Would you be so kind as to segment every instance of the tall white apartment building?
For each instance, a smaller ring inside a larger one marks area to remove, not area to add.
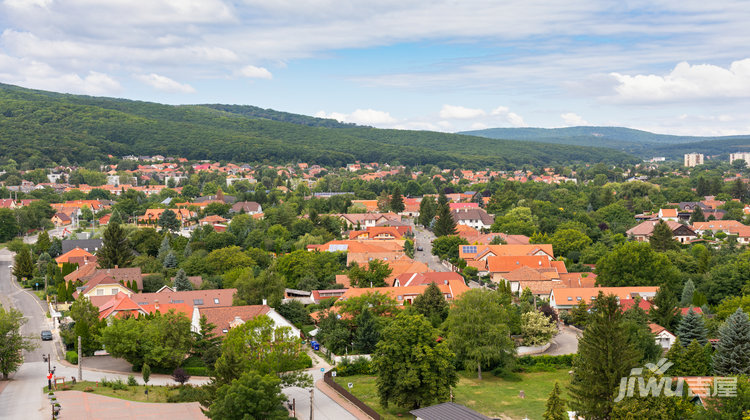
[[[750,166],[750,152],[740,152],[736,153],[730,154],[729,163],[733,162],[736,160],[743,160],[748,164],[746,165]]]
[[[684,166],[689,167],[694,167],[698,165],[702,165],[704,162],[704,155],[699,153],[691,153],[689,154],[685,154],[684,157]]]

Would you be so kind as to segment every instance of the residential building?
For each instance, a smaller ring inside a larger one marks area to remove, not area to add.
[[[62,254],[66,253],[76,248],[79,248],[91,253],[95,253],[102,247],[103,241],[100,239],[82,239],[78,240],[62,240]]]
[[[551,291],[549,297],[550,306],[558,311],[563,310],[570,310],[582,300],[590,304],[595,300],[600,292],[606,295],[615,295],[619,301],[627,299],[633,299],[637,296],[642,299],[649,300],[653,299],[659,288],[657,287],[650,287],[643,286],[639,287],[595,287],[573,288],[556,288]]]
[[[274,326],[278,328],[283,327],[289,328],[289,334],[294,337],[301,337],[301,331],[272,308],[265,303],[261,305],[231,306],[219,307],[200,307],[196,306],[193,308],[191,320],[191,329],[193,332],[200,333],[200,321],[201,317],[205,316],[209,322],[215,326],[213,331],[215,335],[222,337],[226,335],[230,329],[241,325],[261,315],[266,315],[274,322]]]
[[[704,154],[696,153],[690,153],[684,155],[684,166],[689,167],[693,167],[704,164]]]
[[[731,153],[730,156],[729,161],[730,163],[735,161],[736,160],[743,160],[745,161],[747,166],[750,167],[750,152],[740,152],[736,153]]]
[[[626,231],[626,235],[633,238],[638,241],[643,242],[648,242],[653,233],[654,228],[660,221],[648,220]],[[672,231],[675,240],[681,243],[688,243],[698,237],[697,233],[690,227],[675,221],[664,221]]]
[[[654,323],[650,323],[649,327],[651,331],[655,336],[655,340],[658,345],[665,351],[670,349],[675,342],[676,336],[670,332],[665,328],[659,325]]]
[[[489,214],[483,209],[476,207],[463,207],[451,211],[451,214],[456,222],[457,225],[465,225],[478,230],[488,230],[494,222],[494,216]],[[473,203],[463,203],[466,204],[475,204]]]
[[[251,215],[259,214],[263,213],[262,207],[259,203],[252,201],[244,201],[242,202],[235,202],[229,211],[231,213],[245,213]]]

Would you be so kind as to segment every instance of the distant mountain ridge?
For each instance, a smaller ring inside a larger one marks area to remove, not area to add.
[[[750,147],[750,135],[709,137],[656,134],[646,131],[621,127],[580,126],[560,128],[491,128],[482,130],[466,131],[458,133],[497,139],[528,141],[538,141],[559,144],[600,147],[605,147],[624,151],[646,157],[652,156],[657,152],[674,158],[691,151],[714,154],[725,154],[745,150]]]
[[[163,155],[199,159],[268,163],[306,162],[339,167],[355,161],[399,163],[411,165],[432,164],[447,168],[461,166],[468,168],[511,168],[528,164],[545,166],[578,162],[634,163],[638,159],[631,155],[602,148],[544,144],[525,141],[505,140],[437,132],[379,129],[340,123],[336,121],[242,105],[170,105],[122,99],[55,93],[0,84],[0,163],[11,158],[26,167],[38,167],[51,163],[85,163],[94,160],[105,161],[108,155]]]

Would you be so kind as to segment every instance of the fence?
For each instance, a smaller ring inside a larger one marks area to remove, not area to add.
[[[335,391],[355,405],[374,420],[381,420],[381,416],[374,410],[356,397],[343,387],[334,381],[332,377],[331,371],[327,371],[324,375],[323,379],[325,383],[332,387]]]

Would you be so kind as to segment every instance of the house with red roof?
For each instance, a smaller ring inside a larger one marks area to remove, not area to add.
[[[200,326],[200,319],[205,316],[207,321],[215,326],[213,333],[220,337],[225,336],[231,329],[239,326],[262,315],[269,317],[274,323],[275,328],[288,328],[290,336],[297,337],[301,337],[301,331],[272,308],[265,303],[261,305],[232,306],[218,307],[194,307],[192,312],[191,325],[192,332],[201,333]]]

